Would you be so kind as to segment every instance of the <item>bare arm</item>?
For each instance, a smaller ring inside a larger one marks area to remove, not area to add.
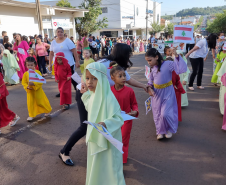
[[[79,68],[80,66],[79,60],[80,61],[78,57],[76,48],[74,48],[71,50],[73,54],[76,61],[76,67]]]
[[[128,84],[135,87],[142,88],[147,92],[147,86],[144,84],[143,84],[132,78],[129,78],[131,79],[127,81]]]
[[[49,68],[51,71],[52,67],[52,62],[54,54],[54,52],[52,51],[50,51],[49,56]]]
[[[217,58],[215,56],[215,49],[212,49],[212,53],[213,59]]]
[[[187,58],[190,54],[199,49],[198,45],[197,47],[196,45],[193,49],[188,52],[185,56]]]

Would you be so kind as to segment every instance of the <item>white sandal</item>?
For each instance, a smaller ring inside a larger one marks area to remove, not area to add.
[[[17,114],[14,119],[15,120],[12,120],[9,124],[9,126],[14,127],[12,126],[16,126],[15,125],[20,118]]]
[[[194,91],[194,87],[188,87],[189,90]]]
[[[197,86],[197,88],[202,90],[205,89],[203,86]]]

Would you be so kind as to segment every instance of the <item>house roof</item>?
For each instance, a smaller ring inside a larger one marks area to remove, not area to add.
[[[0,0],[0,5],[14,6],[19,7],[32,8],[36,8],[36,3],[18,2],[20,1],[10,0]],[[53,6],[40,4],[40,7],[47,8],[52,8],[56,10],[65,11],[76,12],[80,11],[79,12],[83,11],[81,12],[88,12],[88,10],[86,9],[71,8],[65,7]]]

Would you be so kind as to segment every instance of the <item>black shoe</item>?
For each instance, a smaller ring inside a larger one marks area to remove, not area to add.
[[[72,160],[70,159],[65,160],[67,161],[63,161],[62,155],[65,155],[60,153],[62,152],[59,153],[59,157],[63,162],[63,163],[69,166],[74,166],[74,164]]]
[[[60,97],[60,93],[56,95],[56,97]]]

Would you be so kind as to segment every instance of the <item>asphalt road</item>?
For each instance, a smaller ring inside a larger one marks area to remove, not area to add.
[[[212,74],[212,58],[209,56],[204,69],[203,84],[206,90],[199,90],[195,88],[194,92],[188,91],[189,102],[189,106],[182,110],[183,121],[179,123],[179,127],[178,132],[170,140],[156,141],[155,126],[153,120],[152,111],[146,117],[144,102],[149,96],[141,89],[133,88],[135,92],[139,107],[140,114],[139,119],[133,122],[133,127],[130,140],[129,157],[128,163],[124,165],[124,173],[127,185],[214,185],[224,185],[226,181],[226,145],[225,138],[226,132],[221,129],[222,122],[223,118],[219,110],[219,87],[214,87],[210,82]],[[59,98],[54,98],[58,91],[57,85],[53,79],[47,78],[47,84],[42,86],[50,102],[53,109],[52,116],[46,119],[39,115],[31,124],[26,121],[28,115],[26,101],[26,94],[21,85],[14,86],[8,88],[10,94],[7,99],[10,108],[22,118],[14,128],[6,127],[2,129],[3,134],[0,137],[0,185],[62,185],[67,184],[84,185],[86,174],[86,154],[87,148],[84,137],[75,145],[71,153],[71,157],[75,164],[74,167],[65,166],[58,157],[58,153],[74,130],[79,126],[79,117],[76,103],[74,99],[75,95],[75,91],[73,89],[73,104],[70,110],[62,111],[59,102]],[[144,83],[147,82],[144,75],[144,65],[148,65],[144,59],[144,53],[133,57],[134,66],[129,71],[132,77]]]

